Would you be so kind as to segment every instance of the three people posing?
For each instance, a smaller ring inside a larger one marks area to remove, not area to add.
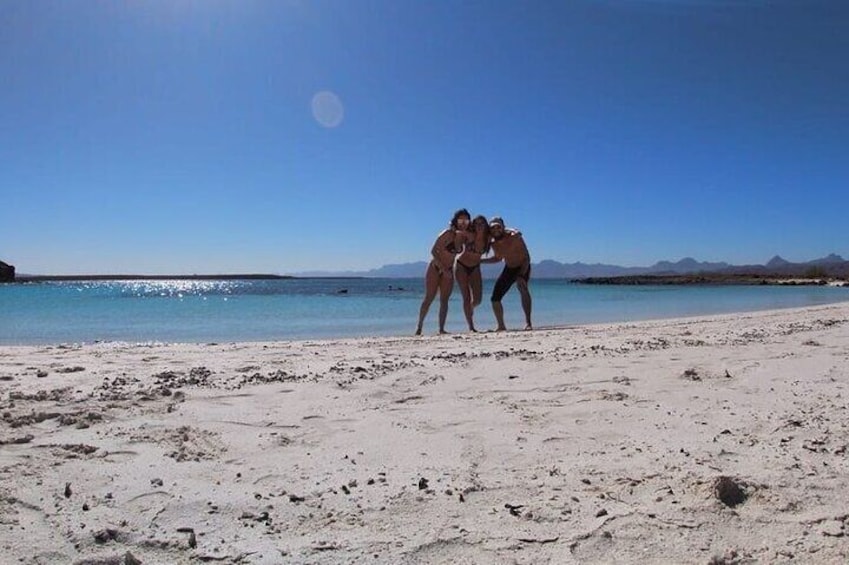
[[[481,263],[505,262],[505,266],[495,285],[491,299],[498,331],[506,330],[501,300],[515,282],[520,293],[522,306],[526,321],[525,329],[532,329],[531,317],[532,301],[528,285],[531,270],[530,255],[521,233],[517,230],[506,228],[502,218],[496,216],[489,222],[482,216],[478,216],[472,221],[468,210],[460,209],[455,212],[448,228],[439,234],[431,250],[432,259],[427,268],[425,278],[425,295],[420,308],[416,335],[421,335],[424,321],[436,294],[440,293],[439,333],[444,334],[449,301],[455,277],[462,293],[464,314],[470,331],[477,331],[474,324],[474,308],[482,302],[482,284]],[[487,256],[491,249],[493,256]]]

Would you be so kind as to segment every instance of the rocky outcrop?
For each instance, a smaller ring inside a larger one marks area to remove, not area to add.
[[[0,260],[0,282],[15,282],[15,267],[4,262]]]

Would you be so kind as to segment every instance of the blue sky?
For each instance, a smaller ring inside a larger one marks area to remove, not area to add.
[[[504,218],[524,232],[534,259],[643,265],[690,256],[703,260],[761,264],[778,252],[790,260],[808,260],[834,252],[849,256],[849,63],[849,2],[842,0],[565,0],[557,2],[437,1],[183,0],[134,2],[4,0],[0,8],[0,257],[26,273],[216,273],[362,269],[427,259],[431,243],[457,207]]]

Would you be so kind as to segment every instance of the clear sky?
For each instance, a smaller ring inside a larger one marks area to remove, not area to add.
[[[691,256],[700,260],[763,264],[777,253],[798,262],[835,252],[849,257],[849,0],[578,0],[543,1],[447,0],[147,0],[143,2],[80,0],[2,0],[0,14],[0,258],[32,274],[132,273],[171,274],[363,269],[426,259],[433,240],[459,206],[488,216],[499,215],[524,232],[534,260],[601,262],[632,266]]]

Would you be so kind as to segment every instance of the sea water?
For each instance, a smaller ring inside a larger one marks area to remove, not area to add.
[[[0,345],[48,344],[105,341],[148,342],[227,342],[411,335],[414,331],[424,290],[422,279],[313,279],[199,281],[195,280],[169,280],[16,283],[0,285]],[[538,328],[604,322],[616,322],[807,306],[849,300],[849,289],[820,286],[621,286],[573,284],[565,280],[531,280],[534,325]],[[522,328],[525,324],[517,291],[514,287],[503,300],[508,328]],[[478,330],[494,329],[495,322],[488,299],[494,281],[485,280],[483,303],[476,310],[475,319]],[[447,329],[450,333],[467,331],[459,292],[456,288],[450,301]],[[436,333],[439,298],[432,304],[425,325],[425,334]]]

